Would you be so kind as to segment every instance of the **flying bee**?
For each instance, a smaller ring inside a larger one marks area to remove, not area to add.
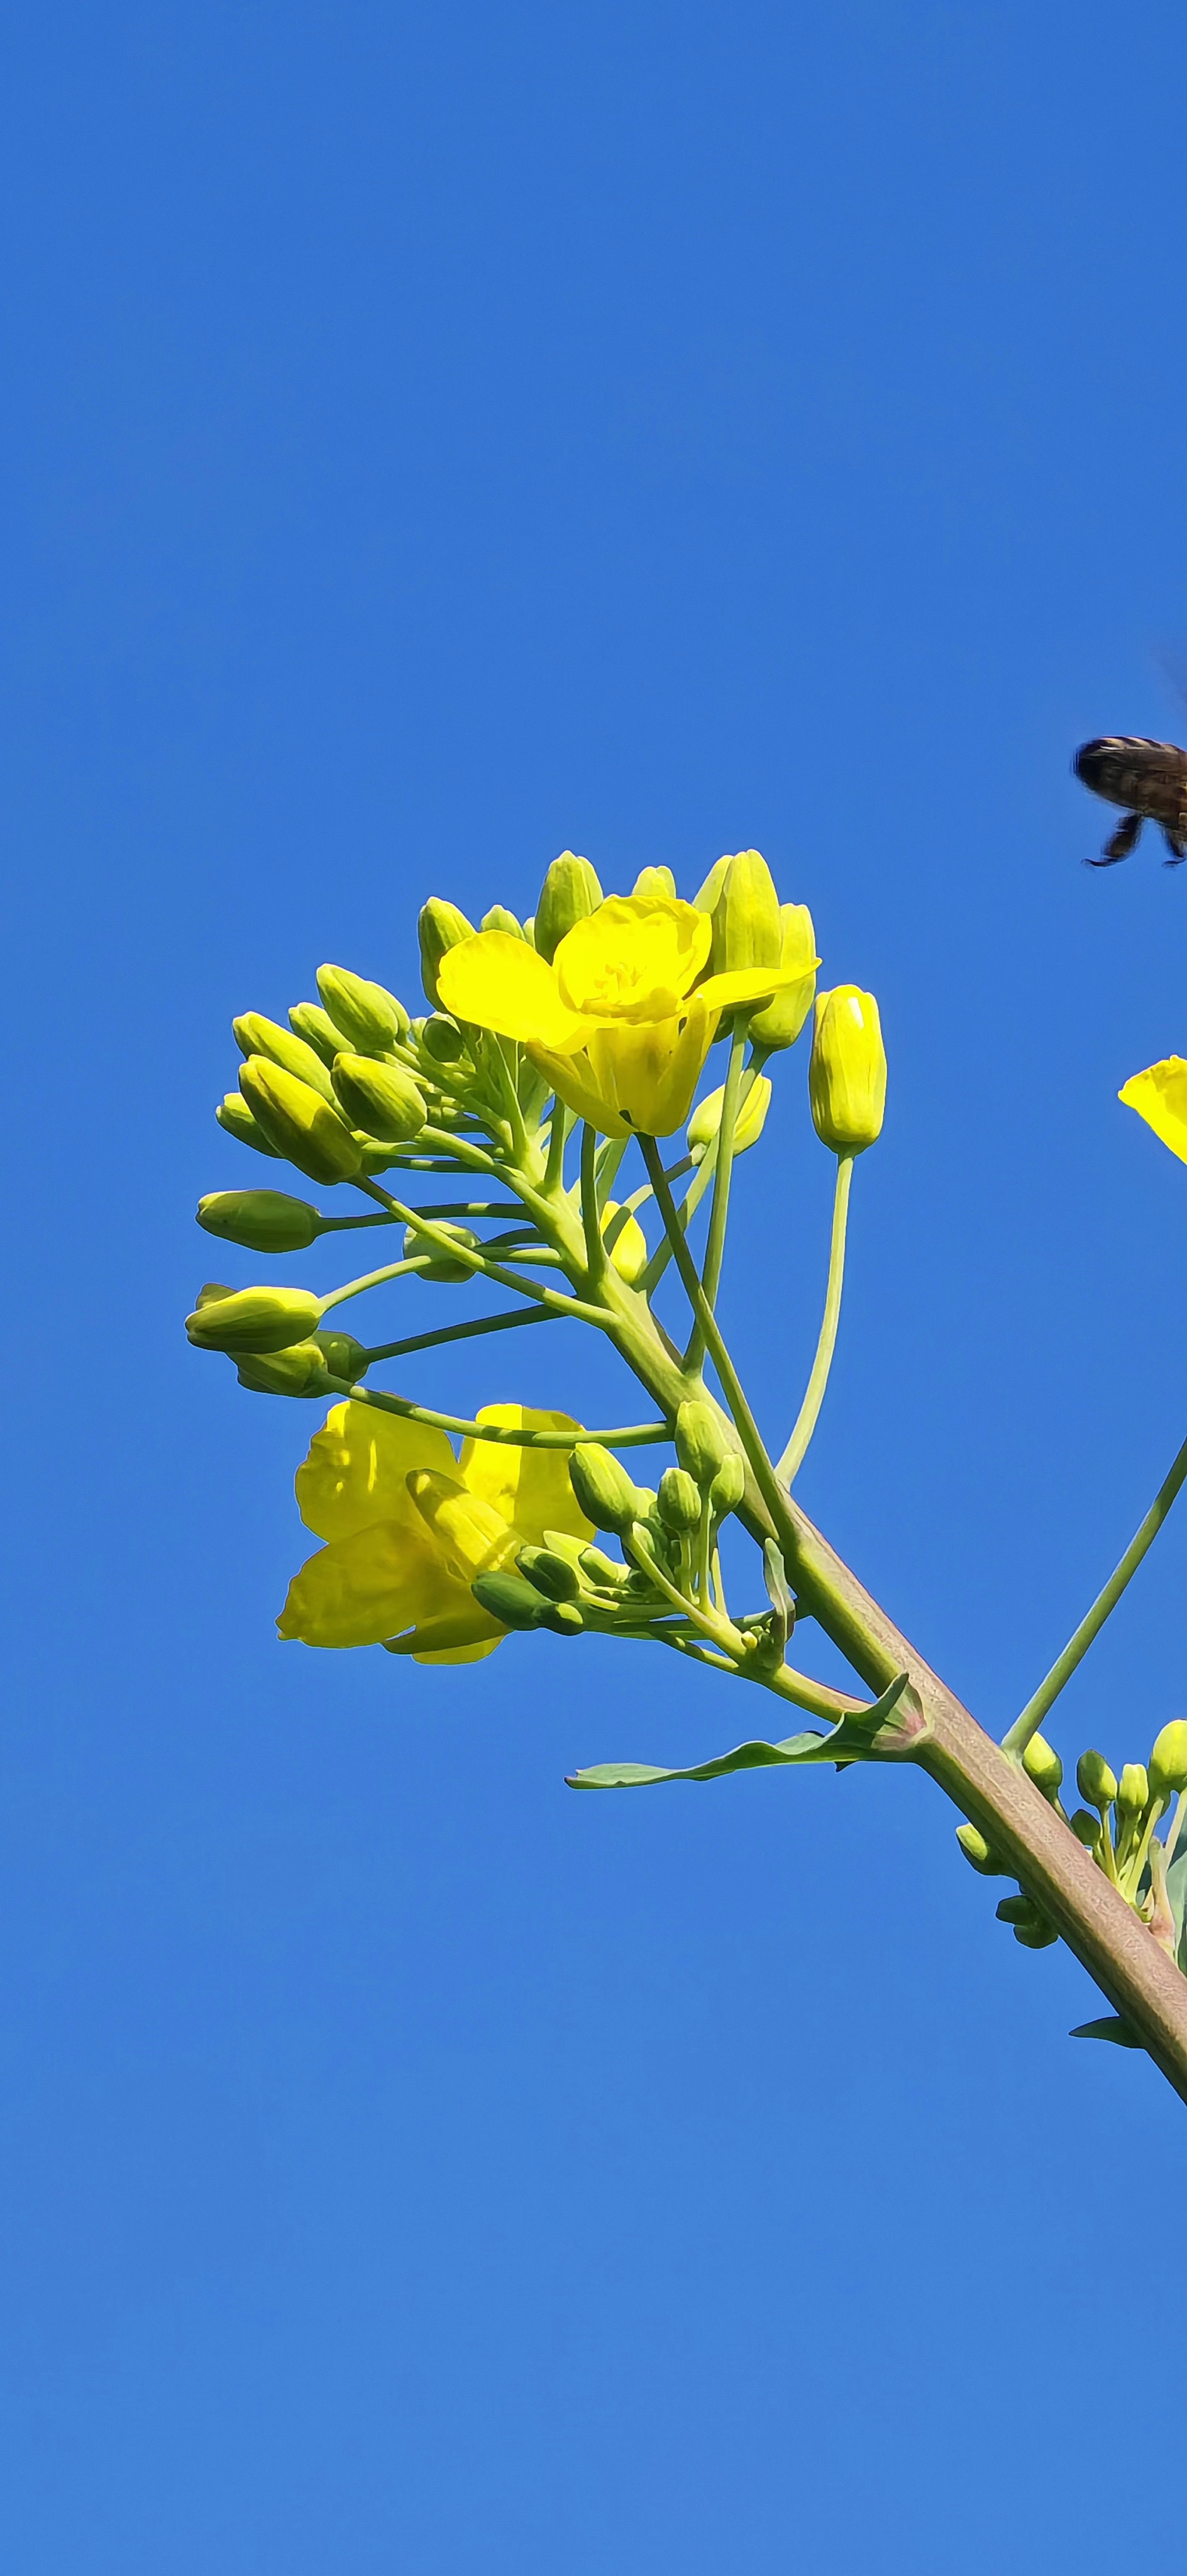
[[[1099,867],[1113,864],[1131,855],[1147,819],[1159,825],[1172,855],[1166,864],[1175,866],[1187,858],[1187,753],[1172,743],[1132,737],[1108,737],[1091,740],[1077,751],[1073,764],[1075,774],[1094,792],[1110,803],[1130,809],[1105,845],[1101,857],[1086,863]]]

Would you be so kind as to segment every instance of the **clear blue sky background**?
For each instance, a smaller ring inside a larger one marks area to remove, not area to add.
[[[1067,2041],[1096,1998],[1065,1950],[1025,1955],[956,1851],[952,1813],[925,1780],[857,1771],[582,1800],[561,1775],[604,1757],[697,1759],[746,1731],[727,1688],[606,1646],[517,1641],[469,1674],[277,1648],[270,1622],[303,1549],[290,1483],[316,1413],[240,1394],[228,1365],[189,1354],[180,1321],[212,1259],[193,1202],[249,1178],[211,1113],[233,1073],[230,1015],[307,995],[326,956],[415,992],[414,912],[427,892],[530,909],[544,865],[570,844],[619,887],[656,860],[691,890],[719,851],[755,843],[816,918],[827,976],[878,990],[892,1065],[885,1140],[858,1171],[843,1351],[802,1489],[810,1509],[988,1725],[1005,1726],[1121,1550],[1187,1424],[1187,1175],[1115,1101],[1128,1072],[1187,1043],[1187,883],[1151,847],[1110,875],[1085,870],[1109,823],[1067,769],[1084,736],[1187,726],[1158,656],[1186,662],[1181,9],[1169,5],[809,6],[54,6],[3,35],[3,427],[9,1469],[0,1868],[3,2015],[1,2559],[14,2576],[595,2576],[1112,2570],[1182,2429],[1170,2225],[1183,2203],[1187,2116],[1145,2060]],[[725,1305],[774,1438],[797,1400],[820,1307],[830,1165],[806,1126],[803,1051],[784,1063],[765,1156],[743,1166]],[[1134,1757],[1182,1710],[1186,1522],[1171,1529],[1050,1732]],[[622,1414],[624,1379],[564,1329],[407,1366],[406,1391],[464,1408],[500,1393]],[[422,1328],[430,1300],[415,1282],[383,1311]]]

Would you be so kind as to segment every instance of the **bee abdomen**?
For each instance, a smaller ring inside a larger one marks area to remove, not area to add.
[[[1093,792],[1118,805],[1137,810],[1155,820],[1177,826],[1187,806],[1187,753],[1174,744],[1140,737],[1103,737],[1082,745],[1073,759],[1074,772]]]

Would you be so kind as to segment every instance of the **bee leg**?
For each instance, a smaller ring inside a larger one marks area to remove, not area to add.
[[[1086,862],[1095,867],[1112,865],[1128,857],[1136,845],[1142,830],[1144,818],[1140,813],[1131,813],[1125,817],[1105,846],[1101,857]]]
[[[1172,855],[1164,864],[1168,866],[1177,866],[1187,859],[1187,841],[1180,833],[1164,828],[1164,838]]]

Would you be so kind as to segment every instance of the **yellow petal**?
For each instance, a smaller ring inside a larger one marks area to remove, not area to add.
[[[481,1494],[474,1493],[454,1477],[417,1472],[409,1479],[409,1489],[416,1507],[433,1537],[451,1576],[468,1585],[477,1573],[499,1571],[513,1556],[519,1543],[505,1516]]]
[[[296,1493],[303,1520],[316,1535],[331,1542],[341,1540],[377,1521],[395,1521],[419,1535],[420,1525],[407,1491],[406,1476],[416,1468],[457,1475],[457,1461],[447,1437],[442,1431],[405,1420],[349,1400],[333,1407],[296,1476]]]
[[[425,1622],[399,1638],[386,1638],[383,1642],[387,1652],[425,1664],[469,1663],[484,1659],[509,1632],[484,1612],[470,1594],[467,1608]]]
[[[1118,1095],[1121,1102],[1137,1111],[1163,1143],[1182,1160],[1187,1162],[1187,1061],[1176,1055],[1130,1077]]]
[[[772,995],[802,980],[805,973],[803,963],[730,970],[709,978],[697,988],[698,996],[719,1011]],[[811,972],[821,963],[817,958]]]
[[[468,1589],[450,1578],[440,1551],[423,1523],[412,1529],[385,1521],[328,1544],[309,1559],[292,1582],[278,1625],[282,1639],[297,1638],[313,1646],[339,1648],[378,1644],[411,1625],[467,1608]]]
[[[588,1056],[583,1050],[566,1057],[534,1045],[527,1050],[530,1059],[545,1076],[564,1105],[604,1135],[628,1139],[633,1129],[598,1090]]]
[[[553,967],[523,940],[498,930],[479,933],[446,951],[437,972],[439,1006],[458,1019],[525,1043],[536,1043],[561,1050],[581,1043],[581,1030],[572,1010],[562,1001]]]
[[[672,1018],[708,958],[712,937],[711,923],[694,906],[666,896],[609,897],[565,936],[556,950],[554,962],[562,1002],[588,1016],[639,1023]]]
[[[631,1132],[665,1137],[685,1124],[717,1024],[718,1012],[706,1006],[699,991],[690,998],[680,1018],[647,1027],[620,1024],[591,1031],[587,1050],[599,1089],[611,1099]]]
[[[579,1509],[569,1480],[568,1450],[540,1450],[469,1439],[463,1445],[461,1471],[469,1492],[493,1507],[506,1523],[513,1523],[517,1542],[541,1543],[546,1526],[566,1531],[586,1544],[594,1537],[593,1528]],[[581,1427],[566,1413],[536,1410],[513,1403],[484,1406],[476,1417],[479,1422],[524,1429],[577,1431]]]

